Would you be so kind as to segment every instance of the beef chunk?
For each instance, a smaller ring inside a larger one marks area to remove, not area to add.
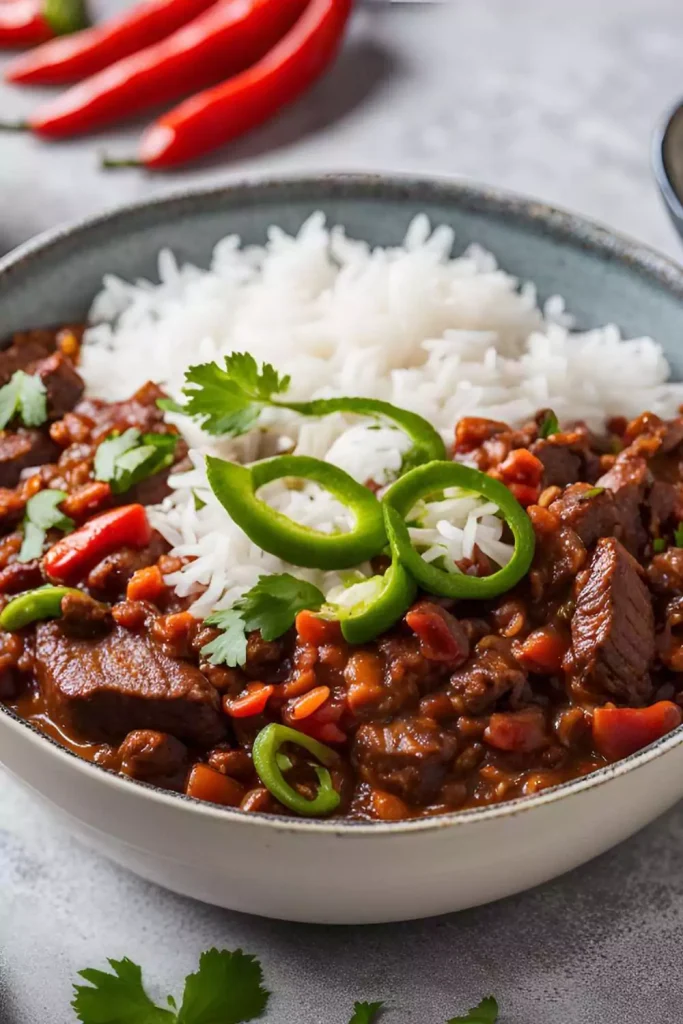
[[[51,714],[56,721],[95,741],[120,741],[128,732],[138,729],[158,730],[203,747],[211,747],[224,737],[225,729],[218,694],[198,668],[187,662],[170,658],[146,635],[133,634],[118,626],[101,640],[72,639],[66,636],[58,622],[42,623],[37,630],[35,648],[35,674]]]
[[[48,414],[51,419],[56,419],[60,418],[73,409],[80,399],[84,390],[84,382],[69,360],[60,353],[56,352],[29,367],[29,371],[39,377],[46,388]]]
[[[562,487],[580,480],[583,462],[581,455],[566,445],[553,443],[551,439],[539,439],[530,446],[530,451],[543,463],[543,487],[558,486]]]
[[[44,581],[39,560],[35,559],[27,562],[10,562],[0,570],[0,594],[15,594],[27,590],[34,589],[42,585]]]
[[[599,541],[578,593],[575,612],[571,624],[573,666],[586,688],[602,697],[634,705],[641,704],[650,697],[652,690],[649,671],[655,652],[655,634],[653,608],[649,593],[642,579],[640,566],[615,538],[604,538]]]
[[[454,736],[443,731],[433,720],[425,718],[398,718],[389,724],[366,723],[360,726],[354,740],[353,757],[361,775],[371,786],[392,792],[411,804],[425,804],[436,797],[445,777],[448,765],[457,752],[457,741]]]
[[[642,496],[640,489],[627,484],[614,494],[605,483],[599,483],[595,488],[581,482],[567,487],[562,495],[550,505],[550,511],[554,513],[577,534],[586,548],[590,548],[601,537],[614,535],[619,538],[627,549],[635,553],[642,547],[646,539],[640,513],[640,501]]]
[[[635,554],[641,550],[647,539],[641,518],[640,507],[652,482],[652,477],[646,459],[632,453],[627,449],[618,456],[613,467],[597,480],[597,486],[607,488],[614,496],[618,527],[614,532],[628,550]]]
[[[168,397],[156,384],[150,382],[142,386],[130,399],[121,402],[109,403],[99,399],[86,399],[80,402],[75,411],[80,416],[86,417],[95,424],[94,434],[96,439],[102,439],[114,430],[124,431],[132,426],[146,432],[164,431],[163,421],[164,413],[157,405],[158,399]]]
[[[23,471],[28,468],[56,461],[59,455],[59,449],[47,434],[35,429],[20,428],[17,432],[0,432],[0,487],[9,488],[16,486]]]
[[[56,337],[53,332],[45,331],[32,331],[24,334],[15,335],[12,344],[7,348],[0,352],[0,386],[6,384],[17,370],[23,370],[30,373],[29,367],[37,361],[45,358],[55,351]]]
[[[500,647],[490,646],[478,649],[472,659],[462,668],[451,676],[449,687],[449,693],[456,711],[476,715],[488,710],[502,697],[510,694],[513,703],[519,699],[527,685],[527,676],[502,643]]]
[[[98,599],[115,601],[125,594],[127,584],[135,571],[155,564],[161,555],[168,551],[169,547],[160,534],[155,532],[149,545],[141,550],[125,547],[106,557],[93,568],[86,579],[88,588]]]
[[[109,606],[101,603],[85,593],[78,592],[66,595],[62,600],[61,605],[62,615],[60,621],[60,627],[65,634],[72,637],[89,638],[105,635],[112,628],[113,622]]]
[[[671,547],[662,553],[655,555],[647,569],[647,576],[650,587],[657,593],[663,595],[683,595],[683,548]]]
[[[188,762],[188,751],[184,744],[171,735],[151,730],[135,730],[128,734],[119,749],[122,773],[136,779],[168,782],[178,776],[185,773]]]

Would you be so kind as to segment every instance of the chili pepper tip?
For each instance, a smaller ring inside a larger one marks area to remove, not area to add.
[[[100,157],[100,168],[105,169],[139,168],[144,166],[141,160],[130,158],[115,158],[109,157],[105,154]]]
[[[0,121],[0,131],[9,131],[22,132],[31,130],[29,122],[25,121],[4,122]]]

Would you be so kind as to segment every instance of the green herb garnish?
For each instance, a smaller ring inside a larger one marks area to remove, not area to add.
[[[65,491],[54,489],[47,489],[39,492],[28,500],[26,505],[23,526],[24,539],[18,557],[18,561],[27,562],[40,557],[43,551],[46,533],[50,529],[58,529],[66,533],[71,532],[75,526],[74,520],[64,514],[58,507],[68,496]]]
[[[496,1024],[498,1017],[498,1006],[494,997],[490,996],[483,999],[478,1005],[472,1009],[464,1016],[458,1016],[450,1019],[446,1024]]]
[[[216,612],[206,619],[206,623],[222,630],[221,635],[202,648],[202,653],[214,665],[223,664],[233,667],[245,664],[247,649],[247,633],[258,629],[265,641],[273,640],[284,634],[294,623],[297,614],[304,609],[318,610],[326,599],[318,587],[285,573],[269,576],[261,576],[256,584],[229,609]]]
[[[141,968],[126,957],[122,961],[109,960],[113,973],[92,969],[79,972],[89,986],[74,986],[75,997],[72,1006],[81,1024],[243,1024],[263,1015],[270,994],[263,987],[261,966],[257,960],[239,950],[233,951],[212,949],[201,954],[198,972],[187,976],[180,1010],[172,996],[167,997],[168,1010],[153,1003],[143,987]]]
[[[26,427],[36,427],[41,425],[47,420],[47,392],[45,386],[40,377],[27,374],[21,370],[17,370],[7,384],[0,388],[0,429],[4,429],[14,418],[18,418]]]
[[[578,501],[585,501],[598,496],[605,491],[605,487],[594,487],[588,489],[578,496]]]
[[[98,446],[94,463],[94,475],[97,480],[109,483],[114,494],[124,493],[136,484],[172,465],[178,440],[176,435],[151,433],[143,434],[132,427],[121,434],[114,433]]]
[[[679,522],[678,526],[674,533],[674,540],[675,546],[680,548],[683,547],[683,522]]]
[[[547,410],[539,426],[539,437],[545,439],[559,432],[560,428],[558,419],[553,410]]]
[[[663,552],[666,548],[666,540],[663,538],[655,538],[652,545],[654,553],[659,553]]]
[[[383,1002],[356,1002],[354,1005],[354,1013],[349,1024],[373,1024],[377,1017],[383,1006]]]

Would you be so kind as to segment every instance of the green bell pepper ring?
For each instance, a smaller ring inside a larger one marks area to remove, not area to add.
[[[355,603],[345,603],[332,601],[321,608],[319,615],[339,620],[343,637],[351,644],[360,644],[368,642],[387,630],[397,622],[411,605],[417,591],[417,584],[400,562],[395,560],[383,576],[375,576],[348,588],[346,595],[352,599],[354,590],[358,589],[362,595]]]
[[[68,587],[47,585],[21,594],[11,600],[4,608],[0,614],[0,628],[7,631],[14,632],[36,621],[52,618],[60,617],[62,599],[69,594],[80,594],[81,591]]]
[[[373,493],[336,466],[311,457],[287,455],[270,458],[247,467],[210,456],[206,458],[207,474],[211,489],[233,520],[253,542],[266,551],[294,565],[330,570],[353,567],[377,554],[387,544],[381,505]],[[327,534],[295,522],[256,497],[257,490],[268,483],[285,477],[295,477],[319,483],[350,510],[355,521],[352,529],[347,533]]]
[[[504,484],[479,471],[455,462],[438,461],[417,467],[394,483],[384,495],[383,502],[386,528],[394,558],[398,558],[424,589],[434,594],[455,598],[480,599],[495,597],[511,589],[527,572],[532,562],[535,546],[535,536],[529,516]],[[507,565],[489,576],[481,577],[450,573],[424,561],[411,542],[406,518],[419,499],[439,493],[448,487],[459,487],[483,496],[496,504],[512,532],[515,543],[513,556]]]
[[[272,723],[259,732],[253,744],[252,756],[255,769],[263,784],[280,803],[296,813],[308,817],[318,817],[332,813],[340,804],[340,796],[333,786],[328,767],[314,766],[319,783],[319,788],[314,800],[307,799],[292,788],[283,776],[281,766],[285,763],[279,759],[279,749],[285,743],[292,743],[304,748],[312,754],[325,766],[332,766],[340,761],[335,751],[309,736],[283,725]]]
[[[286,408],[306,416],[325,416],[336,412],[356,414],[388,420],[403,430],[414,444],[409,453],[410,463],[415,465],[434,460],[443,460],[447,458],[446,448],[440,435],[430,423],[417,414],[383,401],[359,397],[341,397],[328,399],[319,399],[308,402],[298,402],[288,403],[273,401],[273,406]]]

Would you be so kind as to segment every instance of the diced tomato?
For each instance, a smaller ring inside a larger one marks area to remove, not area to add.
[[[484,734],[484,740],[490,745],[500,750],[521,753],[528,753],[542,748],[548,744],[547,725],[543,711],[539,708],[532,707],[516,712],[499,712],[492,714]]]
[[[562,664],[568,645],[566,640],[561,633],[551,626],[546,626],[532,632],[526,638],[515,645],[514,651],[515,659],[531,672],[552,674],[556,674],[561,670]]]
[[[459,623],[449,612],[431,601],[420,601],[409,610],[405,617],[406,623],[419,638],[421,653],[429,660],[451,663],[456,667],[465,661],[470,650],[467,637]]]
[[[128,600],[156,602],[167,591],[161,571],[158,566],[154,565],[137,570],[128,582],[126,594]]]
[[[269,684],[251,683],[246,688],[245,693],[236,698],[225,697],[223,701],[223,711],[234,718],[245,718],[262,714],[268,702],[274,691],[274,686]]]
[[[507,484],[513,482],[534,485],[538,485],[542,480],[544,468],[542,462],[526,448],[519,448],[511,451],[505,460],[499,467],[502,479]]]
[[[518,502],[525,508],[529,506],[537,503],[540,496],[540,485],[533,485],[511,482],[506,485]]]
[[[464,417],[458,421],[455,431],[455,451],[460,454],[470,453],[497,434],[509,431],[508,425],[502,422],[479,417]]]
[[[229,776],[224,775],[205,764],[200,763],[193,766],[188,779],[185,790],[186,794],[198,799],[233,807],[239,806],[246,792],[245,787]]]
[[[609,760],[614,761],[623,758],[648,745],[679,726],[683,720],[683,714],[678,706],[670,701],[664,700],[644,708],[626,708],[602,707],[594,709],[592,721],[592,732],[595,748]]]
[[[338,643],[341,639],[341,629],[338,621],[323,619],[310,610],[303,610],[296,615],[295,626],[299,639],[304,643],[319,646],[330,643]]]

